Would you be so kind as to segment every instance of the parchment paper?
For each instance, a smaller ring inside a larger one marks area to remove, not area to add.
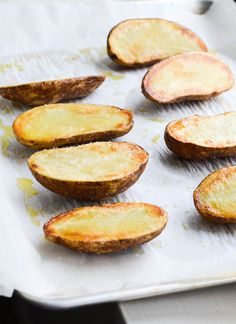
[[[146,170],[137,183],[126,192],[109,201],[140,201],[160,205],[169,212],[169,221],[165,231],[153,241],[140,247],[123,253],[104,256],[99,256],[80,254],[65,248],[46,241],[43,236],[42,226],[51,216],[81,205],[78,201],[62,198],[43,188],[30,174],[26,161],[32,151],[23,147],[13,137],[10,126],[15,117],[28,108],[13,104],[3,99],[0,100],[0,118],[1,140],[0,171],[1,183],[0,190],[1,212],[0,241],[0,295],[10,296],[15,289],[38,298],[59,299],[76,297],[87,298],[87,302],[95,302],[93,297],[103,293],[104,300],[109,300],[111,295],[116,296],[116,291],[121,298],[132,298],[132,291],[147,287],[152,294],[165,285],[188,283],[190,287],[201,281],[216,281],[220,278],[236,279],[236,237],[235,226],[227,225],[218,226],[204,222],[198,215],[193,206],[192,194],[194,189],[205,176],[217,168],[235,163],[236,158],[216,159],[199,162],[187,162],[179,159],[169,152],[163,141],[163,131],[169,121],[194,114],[210,115],[236,109],[236,88],[212,100],[163,106],[148,102],[141,93],[140,84],[146,68],[134,70],[120,68],[110,61],[105,50],[107,35],[112,26],[127,18],[146,17],[159,17],[176,21],[192,29],[204,39],[211,51],[228,63],[236,76],[236,23],[235,19],[236,7],[233,2],[218,2],[212,5],[208,12],[202,15],[192,13],[182,7],[173,9],[173,4],[160,4],[152,1],[134,2],[103,2],[79,3],[53,2],[53,4],[22,1],[18,3],[2,1],[0,5],[0,84],[4,85],[49,79],[105,73],[107,77],[103,85],[90,96],[77,102],[104,104],[109,104],[133,110],[135,117],[135,125],[131,132],[120,139],[137,143],[145,148],[150,154],[149,162]]]

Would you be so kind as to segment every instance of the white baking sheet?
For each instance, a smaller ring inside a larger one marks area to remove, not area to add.
[[[192,198],[192,191],[206,175],[219,167],[234,164],[236,158],[220,159],[198,162],[187,162],[179,159],[169,152],[163,141],[163,130],[169,121],[196,113],[204,115],[236,110],[236,88],[210,101],[160,106],[148,102],[141,93],[140,84],[146,69],[131,70],[119,68],[107,57],[105,49],[107,33],[113,25],[126,18],[145,17],[160,17],[176,21],[191,28],[205,40],[211,50],[229,64],[236,76],[236,5],[231,1],[215,2],[203,16],[171,4],[152,1],[75,3],[61,2],[49,4],[34,2],[2,2],[0,4],[0,55],[0,85],[74,76],[107,73],[107,80],[94,94],[77,102],[108,104],[131,109],[136,117],[133,130],[121,139],[138,143],[149,152],[150,158],[147,168],[137,183],[126,192],[109,201],[139,201],[153,203],[163,207],[169,212],[169,222],[164,232],[153,241],[140,247],[123,253],[104,256],[79,254],[63,247],[48,242],[43,238],[42,226],[51,216],[80,205],[79,201],[62,198],[48,191],[34,180],[27,168],[26,159],[32,153],[13,139],[10,126],[15,117],[27,109],[0,99],[0,124],[1,138],[0,172],[1,182],[0,191],[1,213],[0,240],[0,294],[10,296],[15,288],[32,299],[53,305],[68,306],[112,300],[121,300],[231,281],[236,280],[236,228],[232,225],[215,225],[207,223],[200,218],[194,208]]]

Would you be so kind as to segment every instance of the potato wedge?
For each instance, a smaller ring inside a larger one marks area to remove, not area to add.
[[[146,98],[157,103],[164,104],[190,100],[204,100],[218,95],[225,91],[229,90],[234,85],[234,79],[229,67],[219,59],[211,54],[198,52],[191,52],[174,56],[152,66],[143,78],[142,85],[142,90]]]
[[[231,166],[223,168],[217,170],[206,177],[195,190],[193,195],[195,207],[202,216],[210,221],[222,223],[236,223],[236,166]]]
[[[33,154],[28,161],[28,165],[33,175],[43,186],[52,191],[63,196],[71,198],[76,198],[80,200],[95,201],[115,195],[126,190],[135,183],[144,170],[148,160],[148,153],[136,144],[124,142],[96,142],[74,147],[59,148],[40,151]]]
[[[177,155],[185,159],[192,159],[194,160],[212,157],[224,157],[236,155],[236,137],[235,133],[236,121],[236,112],[227,112],[222,114],[211,116],[203,116],[195,115],[171,122],[167,125],[164,136],[167,147]]]
[[[71,104],[54,104],[41,106],[27,111],[17,117],[13,124],[13,131],[18,141],[25,145],[36,149],[57,147],[72,144],[82,144],[95,141],[100,141],[109,140],[123,135],[129,132],[133,125],[133,115],[130,111],[111,106],[84,104]]]
[[[63,245],[81,252],[102,254],[115,252],[131,248],[149,241],[159,235],[165,227],[167,222],[167,213],[161,208],[153,205],[142,203],[115,203],[100,206],[86,207],[78,208],[68,212],[59,215],[53,218],[44,225],[44,232],[47,239],[55,243]]]
[[[104,76],[86,76],[84,77],[70,78],[58,80],[53,80],[16,85],[12,86],[8,86],[0,87],[0,96],[13,101],[31,106],[37,106],[46,104],[51,103],[56,103],[64,100],[77,98],[84,97],[88,95],[101,85],[105,78]]]
[[[108,36],[107,41],[107,50],[108,54],[112,60],[121,65],[129,67],[145,66],[166,58],[182,53],[192,51],[207,51],[207,48],[203,41],[194,33],[185,27],[174,22],[162,19],[129,19],[131,20],[126,20],[113,27]]]

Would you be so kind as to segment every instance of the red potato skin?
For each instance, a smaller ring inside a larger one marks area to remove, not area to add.
[[[159,62],[163,60],[158,59],[155,57],[152,59],[145,60],[141,63],[129,63],[125,62],[117,57],[113,50],[109,40],[114,30],[121,24],[128,21],[132,22],[133,19],[129,19],[122,21],[114,26],[110,31],[107,37],[107,53],[108,55],[111,59],[112,60],[119,65],[129,68],[137,68],[142,67],[149,66],[155,63]],[[201,49],[201,51],[207,52],[208,50],[206,45],[194,32],[180,24],[173,22],[169,20],[156,18],[146,18],[145,20],[157,20],[169,22],[175,24],[177,29],[178,27],[182,32],[184,34],[188,34],[195,38]],[[134,19],[137,20],[142,20],[144,19]]]
[[[161,68],[178,57],[182,57],[182,59],[190,55],[198,55],[199,57],[207,53],[195,52],[187,52],[189,53],[185,53],[174,56],[164,60],[159,63],[157,63],[154,65],[147,71],[142,80],[141,88],[142,92],[147,99],[158,104],[170,104],[187,101],[203,100],[207,100],[211,98],[215,97],[226,91],[230,90],[233,87],[234,83],[234,79],[232,73],[227,65],[221,61],[221,64],[224,64],[224,68],[228,74],[231,80],[232,81],[230,86],[225,88],[220,91],[214,91],[208,94],[199,95],[186,95],[178,97],[177,95],[174,99],[170,99],[167,97],[163,96],[159,96],[159,98],[155,97],[150,93],[149,89],[150,77],[155,73],[156,73],[157,68]],[[213,55],[212,57],[208,56],[207,58],[210,62],[210,60],[214,60],[214,59]]]
[[[142,91],[142,92],[147,99],[155,103],[162,104],[172,104],[180,102],[188,101],[192,101],[207,100],[209,99],[217,96],[223,92],[225,91],[219,92],[214,92],[209,95],[201,95],[189,96],[185,96],[171,100],[167,101],[163,101],[155,99],[151,96],[150,95],[147,91],[144,84],[145,82],[145,75],[143,79],[141,87]],[[146,75],[148,73],[147,71]]]
[[[71,99],[87,96],[97,88],[98,88],[105,79],[105,76],[87,76],[85,77],[71,78],[60,80],[54,80],[24,84],[14,86],[4,87],[0,87],[0,95],[5,98],[23,104],[31,106],[38,106],[51,103],[55,103],[66,100]]]

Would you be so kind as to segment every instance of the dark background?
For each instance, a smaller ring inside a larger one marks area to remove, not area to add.
[[[73,308],[65,310],[61,310],[42,307],[25,300],[17,292],[10,298],[0,297],[0,324],[50,324],[63,324],[67,323],[74,324],[88,324],[92,323],[105,324],[126,324],[117,303],[108,303],[104,304]]]

